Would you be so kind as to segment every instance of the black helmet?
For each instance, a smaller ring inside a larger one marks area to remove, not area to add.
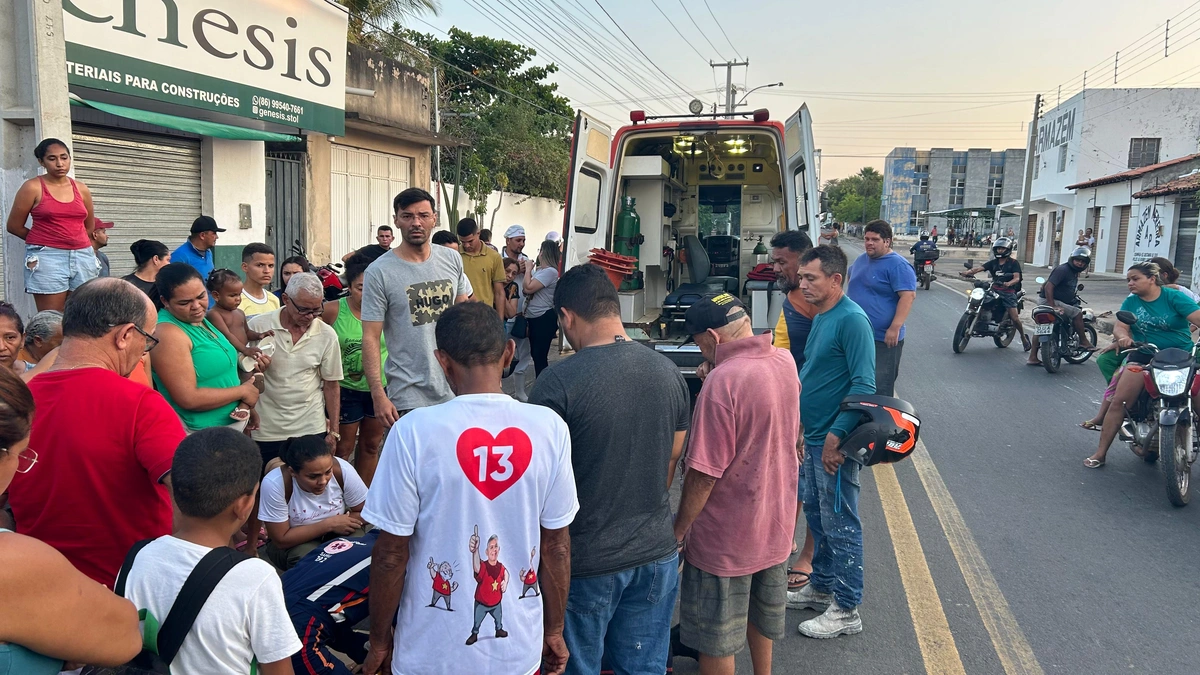
[[[998,249],[1005,249],[1005,256],[1011,254],[1012,250],[1012,240],[1006,237],[1001,237],[995,241],[991,249],[994,255],[998,258],[1003,257],[998,253]]]
[[[846,436],[838,447],[846,458],[866,466],[882,463],[896,462],[908,456],[913,451],[919,435],[920,421],[913,406],[905,401],[887,396],[870,395],[866,396],[848,396],[841,403],[840,410],[861,413],[859,422]]]
[[[1083,267],[1087,267],[1090,263],[1091,259],[1091,252],[1089,248],[1081,246],[1074,249],[1071,253],[1068,259],[1068,262],[1074,262],[1077,258],[1083,262]]]

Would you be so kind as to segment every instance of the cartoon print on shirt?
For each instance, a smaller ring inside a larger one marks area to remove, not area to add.
[[[446,309],[453,303],[454,295],[454,284],[449,280],[437,280],[412,284],[405,289],[409,303],[410,317],[413,326],[419,326],[435,323]]]
[[[522,592],[518,599],[523,599],[527,597],[526,593],[532,589],[534,598],[540,595],[536,572],[534,568],[534,559],[536,555],[536,546],[531,550],[530,557],[529,569],[522,568],[519,575],[523,583],[523,587]]]
[[[449,561],[444,561],[439,564],[430,556],[427,567],[432,579],[432,594],[431,601],[428,607],[436,607],[439,600],[445,600],[445,611],[454,611],[451,607],[451,595],[459,587],[458,583],[452,581],[454,572],[453,567]]]
[[[477,586],[474,597],[474,618],[472,631],[465,644],[469,646],[477,643],[479,630],[485,617],[490,614],[495,622],[495,638],[505,638],[509,635],[503,628],[502,595],[506,592],[509,578],[506,568],[498,561],[499,547],[498,535],[494,534],[488,538],[486,546],[486,560],[481,560],[479,553],[480,538],[477,524],[467,544],[472,556],[472,565]]]

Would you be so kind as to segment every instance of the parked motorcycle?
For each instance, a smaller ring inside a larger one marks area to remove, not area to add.
[[[342,263],[336,261],[323,265],[310,264],[322,283],[325,302],[336,301],[350,293],[345,287],[341,276],[344,270]],[[303,256],[307,261],[307,254],[299,239],[293,243],[292,251],[293,255]]]
[[[1145,371],[1145,387],[1136,402],[1126,410],[1126,420],[1120,436],[1132,447],[1141,448],[1143,460],[1148,463],[1159,462],[1169,501],[1177,507],[1186,506],[1190,500],[1191,467],[1200,452],[1195,432],[1195,416],[1191,406],[1191,397],[1200,391],[1200,383],[1193,354],[1177,348],[1160,349],[1151,343],[1137,342],[1125,353],[1136,350],[1153,356]],[[1129,325],[1136,323],[1136,317],[1128,311],[1119,311],[1117,320]]]
[[[992,337],[997,347],[1006,348],[1021,329],[1012,320],[994,283],[975,279],[974,286],[968,297],[968,305],[955,329],[952,344],[953,353],[962,353],[972,337]],[[1024,290],[1017,292],[1018,312],[1023,308]],[[972,264],[968,262],[963,265],[970,270]]]
[[[1091,357],[1092,352],[1080,348],[1079,339],[1072,322],[1057,309],[1047,305],[1037,305],[1031,314],[1035,324],[1035,334],[1038,338],[1039,358],[1044,368],[1050,373],[1055,373],[1060,369],[1062,359],[1072,364],[1082,364]],[[1095,329],[1096,319],[1094,312],[1087,308],[1082,308],[1084,323],[1090,345],[1095,345],[1097,341],[1097,334]],[[1037,277],[1036,282],[1042,286],[1046,280],[1042,277]],[[1083,290],[1084,284],[1078,284],[1078,290]],[[1077,303],[1084,303],[1081,297]]]

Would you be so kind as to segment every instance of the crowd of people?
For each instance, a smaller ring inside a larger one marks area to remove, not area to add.
[[[684,327],[706,359],[694,412],[687,382],[671,361],[626,336],[616,289],[601,268],[587,264],[563,271],[559,237],[549,237],[529,259],[524,227],[509,226],[499,250],[470,218],[442,237],[433,197],[417,187],[399,193],[393,203],[395,229],[380,227],[376,242],[345,257],[344,296],[333,301],[305,258],[284,259],[275,293],[276,252],[261,242],[244,246],[240,273],[213,267],[213,247],[222,228],[203,215],[178,249],[143,239],[131,247],[138,269],[121,280],[79,263],[95,225],[86,187],[67,178],[67,146],[52,141],[37,150],[48,174],[23,186],[8,225],[28,241],[27,287],[41,310],[26,323],[10,305],[0,304],[0,490],[7,491],[0,582],[8,601],[0,619],[0,673],[52,673],[64,668],[166,663],[177,673],[351,673],[347,658],[367,672],[663,672],[674,653],[694,649],[704,673],[733,673],[735,654],[749,644],[757,672],[770,672],[772,642],[785,636],[786,607],[818,610],[798,631],[819,639],[860,632],[863,583],[858,463],[844,461],[839,446],[858,419],[839,407],[847,395],[893,394],[915,281],[883,220],[866,225],[867,252],[850,267],[843,251],[791,230],[774,236],[772,263],[786,300],[774,333],[754,335],[746,307],[730,293],[706,297],[687,310]],[[575,354],[550,365],[550,345],[560,331]],[[682,461],[682,500],[676,514],[668,494]],[[793,538],[801,512],[809,532],[802,548]],[[682,611],[678,636],[671,639],[677,597]],[[354,628],[372,614],[369,637]]]

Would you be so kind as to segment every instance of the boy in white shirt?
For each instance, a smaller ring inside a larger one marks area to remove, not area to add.
[[[568,427],[551,409],[518,402],[502,393],[501,376],[515,349],[492,308],[482,303],[463,303],[446,309],[435,326],[436,357],[456,398],[448,402],[411,411],[394,425],[385,443],[362,517],[382,530],[372,555],[370,606],[372,629],[364,673],[388,672],[409,675],[518,675],[562,673],[569,655],[562,634],[570,571],[569,525],[578,509]],[[522,568],[531,549],[541,594],[519,597],[508,571]]]
[[[244,524],[254,506],[262,462],[255,442],[225,426],[200,430],[181,442],[175,454],[170,475],[172,494],[177,508],[174,534],[154,540],[138,552],[128,573],[124,595],[140,610],[144,609],[160,625],[166,620],[187,577],[206,554],[227,544],[234,533]],[[175,674],[247,675],[255,662],[260,675],[293,675],[290,657],[302,647],[285,607],[281,582],[273,567],[266,561],[245,557],[222,578],[204,604],[170,666]]]

